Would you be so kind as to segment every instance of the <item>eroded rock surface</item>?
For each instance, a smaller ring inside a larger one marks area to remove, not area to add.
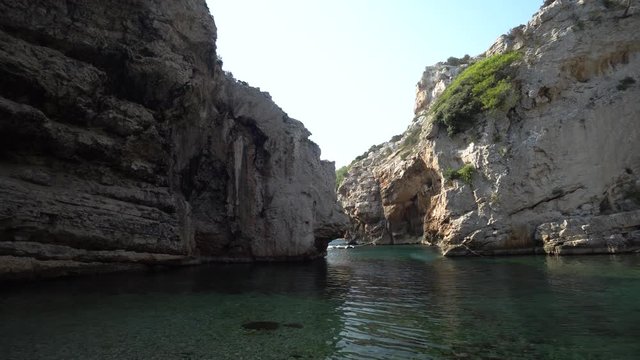
[[[544,252],[558,254],[638,251],[640,244],[640,101],[640,37],[635,29],[640,28],[640,9],[635,1],[627,9],[625,1],[587,1],[558,0],[546,2],[526,26],[522,26],[499,38],[482,57],[518,50],[521,58],[510,66],[517,99],[508,107],[478,114],[472,126],[461,133],[450,136],[442,125],[434,124],[431,109],[435,101],[466,65],[441,63],[427,68],[418,86],[416,100],[416,118],[403,135],[377,147],[352,165],[339,191],[339,197],[351,219],[350,236],[362,242],[390,243],[395,231],[401,236],[421,233],[413,221],[422,215],[422,233],[415,240],[438,245],[446,255],[509,254]],[[475,169],[471,181],[446,178],[445,173],[470,165]],[[366,206],[361,204],[366,198],[371,200]]]
[[[0,275],[9,276],[74,273],[84,271],[106,271],[157,264],[193,263],[212,259],[238,261],[305,259],[324,255],[327,241],[340,235],[346,221],[335,200],[333,163],[320,160],[320,148],[308,139],[309,132],[272,102],[269,95],[225,75],[216,59],[216,27],[203,0],[161,1],[32,1],[0,0],[0,141]]]

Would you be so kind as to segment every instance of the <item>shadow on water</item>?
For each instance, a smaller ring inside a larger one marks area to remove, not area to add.
[[[326,288],[327,276],[327,264],[323,260],[306,263],[266,263],[244,264],[212,264],[151,272],[117,273],[45,280],[25,283],[12,283],[0,284],[0,298],[5,294],[25,293],[72,294],[102,294],[107,295],[130,294],[156,294],[205,293],[240,294],[248,292],[266,294],[290,294],[311,295],[319,293]]]

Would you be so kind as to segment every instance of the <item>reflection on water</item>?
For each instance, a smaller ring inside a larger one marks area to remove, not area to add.
[[[447,359],[468,358],[495,359],[635,359],[640,351],[640,256],[520,257],[447,259],[424,247],[401,246],[397,247],[370,247],[330,251],[325,261],[303,264],[213,265],[152,274],[122,274],[6,286],[0,292],[0,359],[141,359],[145,358],[166,359]]]

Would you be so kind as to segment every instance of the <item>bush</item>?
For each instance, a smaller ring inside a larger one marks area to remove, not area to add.
[[[383,144],[378,144],[376,145],[372,145],[368,150],[366,153],[368,154],[376,151],[382,148]]]
[[[336,170],[336,191],[344,181],[345,178],[350,168],[350,166],[344,166]]]
[[[458,66],[462,64],[468,64],[471,58],[467,53],[463,58],[449,57],[444,64],[454,66]]]
[[[435,122],[446,126],[448,134],[452,136],[464,130],[473,123],[476,115],[484,111],[500,108],[514,92],[511,76],[508,71],[509,66],[515,61],[521,59],[521,54],[516,51],[503,54],[498,54],[481,60],[471,65],[459,74],[437,100],[431,110]]]
[[[356,157],[352,162],[352,163],[363,160],[364,159],[368,156],[368,152],[367,154],[366,152],[362,154],[357,156]]]
[[[416,127],[411,131],[403,141],[402,144],[402,149],[411,147],[415,145],[419,142],[419,136],[421,132],[421,127]]]
[[[358,156],[353,160],[351,164],[356,163],[354,162],[360,161],[367,158],[369,155],[369,154],[374,152],[382,148],[383,144],[379,144],[377,145],[373,145],[366,151],[362,154]]]
[[[419,141],[422,128],[419,126],[411,130],[400,144],[399,148],[400,152],[400,156],[401,160],[405,160],[411,151],[411,148],[415,146]]]
[[[454,170],[450,168],[444,171],[444,176],[445,180],[449,181],[456,180],[461,180],[467,184],[471,184],[475,170],[472,164],[464,164],[460,169]]]

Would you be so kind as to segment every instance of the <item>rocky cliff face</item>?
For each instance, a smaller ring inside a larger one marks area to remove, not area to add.
[[[339,235],[346,221],[336,204],[334,164],[319,160],[320,148],[308,139],[309,132],[272,102],[269,95],[225,75],[216,59],[216,27],[203,0],[88,1],[0,0],[0,149],[0,274],[6,276],[67,273],[135,268],[151,264],[171,264],[218,260],[236,261],[306,259],[323,255],[327,241]]]
[[[349,236],[363,242],[393,243],[421,241],[438,245],[446,255],[503,254],[543,252],[557,254],[624,252],[640,250],[640,101],[640,38],[636,30],[640,27],[640,9],[637,2],[600,1],[555,0],[546,2],[526,26],[519,27],[501,37],[486,53],[470,62],[490,61],[501,54],[515,54],[517,59],[500,71],[509,74],[504,85],[511,89],[498,107],[478,109],[471,122],[457,131],[437,120],[436,104],[450,84],[471,65],[441,63],[427,68],[418,86],[416,100],[416,117],[403,136],[374,148],[361,160],[353,163],[339,191],[339,198],[352,220]]]

